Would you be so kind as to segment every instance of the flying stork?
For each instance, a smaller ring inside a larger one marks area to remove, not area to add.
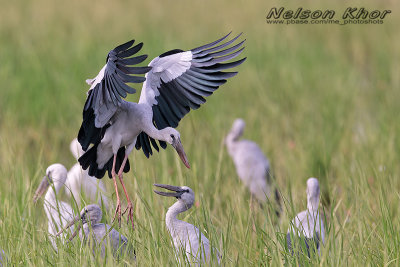
[[[83,121],[78,136],[78,140],[86,153],[78,159],[83,169],[89,168],[89,175],[102,178],[108,170],[109,177],[113,179],[117,202],[114,218],[121,222],[122,211],[117,186],[116,176],[118,176],[127,199],[127,221],[131,220],[133,228],[133,206],[125,187],[122,174],[128,172],[130,168],[128,157],[134,148],[142,149],[147,158],[152,154],[152,147],[158,151],[157,139],[160,146],[165,149],[167,142],[174,147],[186,167],[190,166],[181,142],[180,133],[175,129],[178,125],[180,120],[192,109],[196,109],[206,102],[205,97],[210,95],[231,77],[235,76],[238,72],[223,72],[223,70],[230,69],[243,63],[246,58],[225,63],[235,58],[244,50],[243,44],[245,40],[231,46],[241,34],[228,41],[223,42],[229,34],[220,39],[208,44],[186,51],[176,49],[166,52],[155,58],[145,67],[131,66],[141,63],[146,59],[148,55],[134,56],[142,47],[143,42],[133,46],[134,40],[128,42],[117,47],[109,52],[105,65],[95,78],[87,80],[90,87],[83,111]],[[129,93],[135,93],[135,90],[126,83],[143,83],[139,103],[128,102],[122,99]],[[146,73],[145,77],[134,75]]]

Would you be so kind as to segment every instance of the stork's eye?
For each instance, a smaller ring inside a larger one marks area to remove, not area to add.
[[[172,134],[169,136],[173,139],[175,139],[175,136]]]
[[[183,192],[189,193],[189,189],[187,189]]]
[[[88,213],[88,210],[85,210],[85,213]]]

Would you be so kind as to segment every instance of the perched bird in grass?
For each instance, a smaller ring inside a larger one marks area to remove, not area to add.
[[[245,58],[228,63],[243,51],[243,41],[233,45],[240,35],[228,41],[223,42],[229,34],[216,41],[187,51],[176,49],[166,52],[155,58],[145,67],[133,66],[145,61],[147,55],[134,56],[142,47],[142,43],[133,46],[134,40],[130,41],[119,46],[109,52],[105,64],[96,77],[87,81],[90,87],[83,110],[83,121],[77,137],[85,153],[78,159],[84,170],[89,169],[89,175],[102,178],[108,170],[109,177],[113,179],[117,200],[114,218],[120,223],[122,214],[120,199],[117,186],[116,176],[118,176],[127,200],[127,222],[131,221],[133,228],[133,206],[123,181],[123,173],[131,170],[128,157],[134,148],[141,149],[148,158],[152,153],[151,146],[158,151],[157,139],[160,146],[165,149],[167,143],[174,147],[186,167],[190,168],[189,163],[181,142],[180,133],[175,129],[183,117],[192,109],[197,109],[206,101],[204,97],[209,96],[231,77],[235,76],[238,72],[222,72],[242,64]],[[126,83],[143,83],[139,103],[128,102],[121,99],[137,91]],[[136,74],[146,74],[145,78]]]
[[[87,196],[91,203],[98,202],[100,206],[103,205],[107,210],[109,207],[109,200],[106,194],[106,189],[102,181],[94,177],[89,175],[87,170],[82,169],[79,163],[75,163],[72,167],[68,172],[66,183],[65,181],[66,192],[69,197],[73,197],[77,203],[78,207],[82,206],[81,205],[81,197],[83,192],[85,196]],[[85,153],[76,138],[70,143],[70,148],[71,152],[77,160],[81,156]]]
[[[65,202],[57,200],[57,195],[64,186],[67,178],[67,169],[63,165],[59,164],[54,164],[47,167],[46,174],[43,179],[35,193],[34,198],[35,204],[39,198],[46,192],[44,199],[44,209],[48,219],[48,227],[49,237],[53,246],[57,251],[57,244],[56,246],[55,236],[58,231],[67,225],[70,220],[74,218],[74,214],[73,210],[69,204]],[[65,240],[65,235],[63,235],[61,240]]]
[[[106,252],[107,243],[110,242],[112,250],[114,256],[120,255],[121,253],[125,253],[128,247],[128,239],[110,226],[106,224],[100,223],[102,216],[102,212],[99,206],[95,204],[91,204],[84,207],[81,212],[66,225],[64,229],[57,233],[57,235],[61,235],[65,230],[75,225],[75,230],[70,238],[70,242],[79,232],[79,237],[82,241],[92,243],[94,253],[96,252],[96,248],[101,244],[100,253],[103,258],[105,256]]]
[[[202,234],[198,228],[191,224],[177,219],[177,215],[190,209],[194,203],[195,197],[193,190],[185,185],[181,187],[161,184],[154,184],[154,186],[172,191],[174,192],[163,192],[154,190],[155,193],[164,196],[177,198],[177,200],[168,210],[166,214],[166,225],[168,230],[171,235],[177,254],[182,251],[186,252],[187,259],[191,262],[199,264],[200,263],[210,263],[211,254],[211,247],[208,239]],[[217,258],[219,265],[220,261],[220,255],[217,249],[214,247],[213,252]]]
[[[287,233],[287,243],[288,247],[291,252],[295,251],[299,252],[302,251],[306,253],[309,258],[310,254],[317,249],[318,253],[320,252],[321,242],[325,244],[325,231],[324,224],[319,211],[318,210],[320,194],[320,189],[318,180],[315,178],[309,178],[307,181],[307,210],[298,213],[294,219],[292,220]]]
[[[272,178],[270,174],[270,163],[258,145],[254,142],[248,140],[240,139],[243,134],[245,123],[243,119],[236,119],[234,122],[232,127],[225,140],[228,152],[234,162],[238,176],[248,188],[253,196],[261,203],[265,203],[268,199],[272,199],[273,187],[272,182]],[[276,212],[280,213],[280,196],[278,191],[275,187],[274,193],[274,197],[279,207]]]

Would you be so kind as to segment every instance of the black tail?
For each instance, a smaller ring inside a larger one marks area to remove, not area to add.
[[[281,214],[282,208],[281,199],[279,191],[275,184],[274,196],[276,204],[275,208],[276,206],[275,212],[278,218],[279,216],[280,218],[280,212]],[[271,174],[269,168],[266,171],[266,177],[267,181],[270,186],[273,184]]]
[[[281,201],[280,194],[277,188],[275,190],[275,200],[277,204],[278,207],[276,208],[275,212],[278,217],[280,217],[280,214],[282,210]]]
[[[82,155],[78,160],[83,169],[85,170],[89,168],[88,172],[90,176],[93,176],[99,179],[103,178],[107,170],[109,178],[113,178],[112,177],[113,155],[107,162],[102,169],[98,169],[97,158],[97,150],[99,143],[98,142]],[[118,151],[116,159],[116,163],[115,168],[116,172],[118,172],[122,164],[123,160],[125,156],[125,147],[121,147]],[[123,172],[127,173],[130,169],[130,164],[128,159],[124,168]]]

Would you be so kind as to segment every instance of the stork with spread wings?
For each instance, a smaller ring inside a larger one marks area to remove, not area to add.
[[[246,58],[232,61],[244,50],[243,44],[245,40],[234,44],[241,34],[228,41],[229,34],[216,41],[187,51],[176,49],[167,52],[153,59],[147,67],[134,66],[144,61],[148,55],[133,56],[143,47],[142,43],[135,45],[133,40],[119,46],[109,52],[105,65],[95,78],[87,80],[90,87],[83,111],[83,121],[78,136],[78,140],[86,152],[78,159],[83,169],[89,168],[89,175],[101,178],[108,172],[109,177],[113,179],[117,200],[115,215],[120,223],[122,213],[116,178],[118,176],[127,199],[127,209],[128,219],[133,223],[133,207],[125,187],[122,174],[128,172],[130,168],[128,157],[134,148],[143,150],[147,158],[152,154],[152,147],[159,152],[159,146],[165,149],[167,142],[174,147],[186,167],[190,166],[181,142],[180,133],[175,129],[183,117],[192,109],[196,109],[206,102],[205,97],[209,96],[231,77],[238,73],[223,71],[237,66],[244,62]],[[137,91],[126,83],[143,83],[141,94],[138,104],[121,99]],[[144,78],[141,74],[146,74]]]

